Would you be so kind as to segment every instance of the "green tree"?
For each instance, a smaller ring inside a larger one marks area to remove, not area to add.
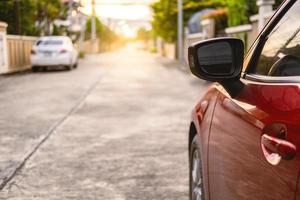
[[[112,47],[113,46],[120,42],[120,37],[113,31],[108,27],[102,23],[98,17],[96,19],[96,32],[97,36],[100,40],[100,50],[103,51],[110,50]],[[90,40],[91,38],[91,18],[89,18],[86,25],[87,29],[86,28],[85,40]]]
[[[4,21],[4,22],[8,23],[9,26],[8,26],[7,30],[9,34],[13,34],[16,33],[16,26],[15,21],[16,18],[14,10],[14,5],[12,1],[0,1],[0,21]]]
[[[152,5],[152,7],[154,14],[152,24],[152,26],[154,30],[155,35],[162,37],[165,41],[170,42],[171,42],[175,41],[176,37],[177,22],[176,9],[176,0],[161,0],[156,3]]]
[[[96,31],[97,37],[101,37],[104,31],[104,26],[101,21],[100,21],[98,17],[96,17]],[[89,18],[86,25],[86,32],[85,36],[86,40],[92,39],[91,38],[91,28],[92,22],[91,18]]]
[[[137,31],[137,39],[140,40],[145,41],[149,41],[151,38],[151,31],[147,30],[143,27],[141,28]]]
[[[275,9],[279,7],[284,0],[275,0],[275,4],[274,7]]]
[[[257,0],[227,0],[228,16],[228,25],[231,26],[235,26],[243,24],[249,23],[249,17],[252,15],[257,14],[258,10],[258,8],[256,4]],[[279,8],[277,7],[285,0],[275,0],[274,10],[275,9]]]
[[[24,35],[35,36],[39,35],[39,32],[35,25],[36,17],[36,12],[37,6],[36,1],[32,0],[24,0],[20,1],[20,17],[21,35]]]
[[[17,15],[16,11],[17,11],[15,2],[12,0],[8,1],[0,1],[0,21],[5,21],[8,25],[8,26],[7,30],[9,34],[17,34],[17,27],[19,26],[21,35],[37,35],[37,30],[35,26],[36,12],[36,4],[35,0],[23,0],[19,2],[19,16],[20,16],[19,20],[20,20],[18,25],[17,22]]]
[[[166,42],[172,42],[176,41],[177,35],[177,12],[178,14],[177,5],[177,0],[160,0],[152,5],[153,13],[154,13],[153,17],[152,26],[154,31],[154,35],[161,36]],[[183,0],[184,20],[184,24],[186,24],[190,16],[196,12],[201,10],[205,8],[215,8],[222,7],[226,5],[224,0]]]
[[[247,24],[249,21],[249,19],[250,9],[254,1],[242,0],[227,0],[228,14],[228,25],[231,26],[235,26],[243,24]]]
[[[37,20],[40,24],[44,24],[45,25],[41,27],[43,32],[47,35],[50,35],[51,33],[50,27],[54,20],[58,18],[62,15],[62,11],[64,11],[62,4],[60,0],[33,0],[36,2],[37,8],[37,12],[36,10],[37,16]]]
[[[15,4],[16,6],[15,0],[9,0],[5,1],[0,1],[0,21],[4,21],[4,22],[8,23],[8,30],[7,28],[9,34],[17,34],[17,27],[20,26],[20,35],[39,35],[40,31],[44,31],[46,34],[50,34],[50,26],[56,18],[60,17],[63,13],[64,9],[63,8],[60,0],[25,0],[19,1],[19,13],[20,11],[19,18],[20,22],[18,26],[16,16],[17,16],[16,9]],[[39,22],[40,24],[44,24],[44,26],[39,28],[36,26],[36,22]]]
[[[257,0],[183,0],[184,20],[185,25],[187,20],[195,13],[203,9],[208,8],[216,8],[227,9],[227,14],[219,16],[218,20],[225,24],[223,21],[227,19],[228,26],[235,26],[249,23],[249,19],[251,15],[257,14],[258,8],[256,4]],[[170,42],[176,41],[177,33],[177,0],[160,0],[152,5],[153,13],[154,13],[153,18],[152,25],[155,35],[162,37],[165,41]],[[275,4],[274,8],[277,8],[284,0],[275,0]]]

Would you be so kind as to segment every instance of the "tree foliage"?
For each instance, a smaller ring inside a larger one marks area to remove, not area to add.
[[[38,20],[49,19],[47,20],[52,21],[57,18],[58,18],[62,10],[62,4],[60,0],[34,0],[37,5],[37,16]]]
[[[61,0],[19,0],[20,21],[19,25],[20,33],[21,35],[38,36],[42,33],[46,35],[62,35],[62,33],[67,33],[67,27],[63,26],[58,27],[53,24],[54,20],[59,19],[66,19],[68,14],[68,6],[63,5]],[[8,25],[8,34],[18,34],[18,27],[16,15],[17,10],[15,6],[17,1],[13,0],[0,0],[0,21],[5,21]],[[117,36],[116,33],[106,26],[97,18],[96,23],[96,30],[98,38],[100,38],[101,45],[100,48],[107,47],[116,42],[120,41],[120,37]],[[89,18],[87,25],[86,39],[90,39],[91,31],[91,21]],[[73,34],[74,38],[79,38],[79,33],[68,33]]]
[[[96,32],[97,36],[100,40],[100,49],[103,50],[107,50],[111,48],[111,46],[119,42],[121,38],[112,30],[107,26],[102,23],[98,17],[96,17]],[[85,40],[87,40],[91,39],[91,26],[92,22],[91,18],[89,18],[86,25],[87,30],[86,28]]]
[[[4,22],[8,23],[8,28],[7,30],[9,34],[17,34],[17,30],[19,25],[20,33],[22,35],[39,35],[40,30],[35,26],[37,21],[41,22],[44,21],[48,24],[52,23],[54,19],[60,16],[62,10],[62,5],[60,0],[25,0],[19,1],[19,9],[20,15],[19,13],[20,18],[19,19],[21,23],[17,24],[17,13],[16,2],[13,0],[8,0],[6,1],[0,1],[0,21],[4,21]]]
[[[176,4],[177,6],[176,0],[161,0],[156,3],[152,5],[152,7],[154,14],[152,24],[155,34],[161,37],[166,41],[170,42],[175,41],[176,37],[177,17],[177,16],[173,14],[176,12]]]
[[[26,35],[36,35],[37,31],[35,27],[33,22],[35,21],[36,14],[35,12],[36,8],[36,4],[34,4],[33,0],[22,0],[19,5],[20,15],[20,33]],[[16,18],[16,14],[15,10],[17,9],[15,4],[14,1],[0,1],[0,21],[4,21],[4,22],[8,23],[9,26],[8,26],[7,30],[9,34],[16,34],[18,28],[16,22],[17,22]]]
[[[223,36],[225,28],[229,27],[228,26],[228,9],[226,8],[220,8],[213,11],[203,16],[202,19],[213,19],[215,22],[215,35],[218,36]]]
[[[275,0],[275,4],[274,7],[275,9],[279,7],[282,3],[284,0]]]
[[[147,41],[151,39],[151,31],[149,30],[145,30],[147,29],[143,27],[141,28],[137,31],[137,39],[143,41]]]
[[[258,8],[256,4],[257,2],[257,0],[227,0],[228,14],[228,25],[231,26],[235,26],[249,23],[249,17],[252,15],[257,14],[258,10]],[[275,2],[274,9],[278,8],[278,6],[285,0],[275,0]]]
[[[256,0],[227,0],[228,16],[228,25],[231,26],[235,26],[249,23],[249,17],[257,12]]]
[[[168,42],[175,42],[177,35],[177,0],[160,0],[152,5],[153,12],[154,14],[152,24],[153,29],[155,34],[161,37]],[[184,24],[186,24],[190,16],[196,12],[205,8],[216,8],[224,6],[224,1],[220,0],[183,0],[184,20]]]
[[[222,23],[221,27],[225,25],[231,26],[235,26],[249,23],[249,17],[257,13],[258,9],[256,4],[257,0],[183,0],[184,21],[185,25],[187,20],[195,13],[203,9],[208,8],[217,8],[218,10],[222,10],[226,9],[227,13],[223,13],[217,16],[212,16],[213,18],[217,17],[218,21]],[[161,37],[168,42],[172,42],[176,41],[177,33],[177,0],[159,0],[158,2],[152,5],[153,12],[154,14],[152,24],[155,34]],[[275,10],[284,0],[275,0]],[[227,23],[224,22],[227,20]]]

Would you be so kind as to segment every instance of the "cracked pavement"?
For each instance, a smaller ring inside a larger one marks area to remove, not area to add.
[[[133,200],[188,200],[188,171],[187,134],[191,109],[203,91],[205,85],[166,60],[145,52],[136,50],[133,45],[119,51],[96,55],[90,55],[81,61],[78,69],[70,72],[61,72],[57,71],[34,73],[27,73],[5,76],[0,78],[0,97],[2,113],[0,117],[0,154],[0,177],[2,181],[11,176],[0,193],[0,199],[26,200],[30,199],[57,200],[66,199]]]

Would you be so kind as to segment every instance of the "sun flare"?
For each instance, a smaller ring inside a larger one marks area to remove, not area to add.
[[[104,22],[110,21],[117,21],[116,26],[114,26],[115,31],[127,37],[132,38],[136,36],[136,33],[139,27],[150,27],[150,22],[152,18],[152,11],[149,5],[157,0],[95,0],[95,9],[96,15],[100,17]],[[82,6],[81,11],[89,16],[92,12],[92,0],[82,0]]]

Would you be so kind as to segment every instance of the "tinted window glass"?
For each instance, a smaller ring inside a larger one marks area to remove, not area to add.
[[[292,7],[285,15],[280,21],[271,33],[268,38],[264,47],[257,66],[255,73],[260,75],[277,76],[300,76],[300,12],[300,1],[297,1]]]
[[[36,45],[38,46],[41,45],[62,45],[63,43],[63,41],[61,40],[41,40],[39,41],[38,41]]]

